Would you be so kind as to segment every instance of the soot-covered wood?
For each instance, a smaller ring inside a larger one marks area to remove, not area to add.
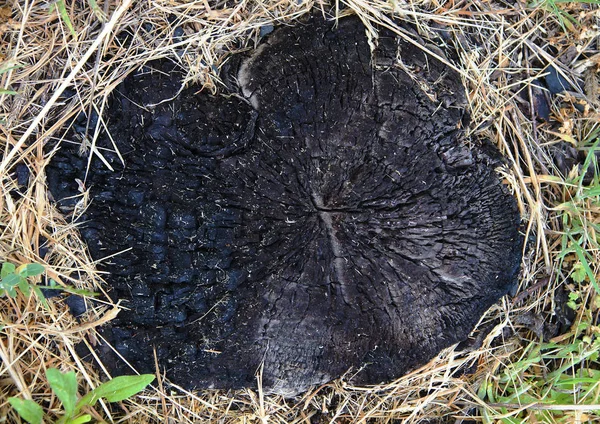
[[[460,141],[465,99],[458,74],[417,48],[382,30],[378,48],[372,55],[361,23],[356,18],[340,19],[338,28],[317,19],[273,32],[263,44],[224,77],[235,85],[230,92],[213,97],[192,86],[180,92],[180,77],[166,61],[152,63],[117,87],[105,120],[126,163],[123,167],[115,154],[102,150],[116,171],[112,173],[95,157],[86,184],[90,188],[91,204],[82,219],[81,231],[95,260],[131,249],[102,263],[114,299],[122,299],[127,308],[101,332],[132,365],[144,373],[154,370],[154,347],[160,364],[171,380],[187,388],[238,388],[256,385],[255,375],[262,364],[263,384],[268,391],[291,395],[355,369],[355,383],[376,383],[394,378],[429,360],[442,349],[464,339],[486,309],[514,285],[520,260],[519,219],[513,199],[506,193],[493,169],[495,162],[480,149],[465,147]],[[74,201],[64,199],[77,193],[77,179],[84,179],[87,158],[65,143],[47,170],[50,191],[66,210]],[[118,374],[129,370],[105,345],[96,347],[105,364]],[[98,145],[110,149],[111,143],[105,136]]]

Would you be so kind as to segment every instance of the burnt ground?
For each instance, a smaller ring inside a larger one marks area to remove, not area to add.
[[[522,242],[516,205],[493,169],[497,164],[483,148],[465,148],[460,128],[465,116],[465,94],[458,75],[420,49],[382,30],[377,50],[372,55],[359,19],[341,19],[338,28],[315,18],[293,27],[275,30],[259,48],[246,57],[235,57],[224,79],[231,82],[229,91],[213,97],[194,86],[181,90],[181,77],[169,60],[151,63],[128,77],[114,92],[105,120],[126,164],[122,165],[106,135],[97,142],[114,173],[94,156],[86,182],[92,203],[81,218],[81,233],[94,260],[130,249],[101,263],[113,298],[128,308],[101,331],[120,354],[141,372],[154,372],[154,349],[170,380],[187,388],[237,388],[254,386],[260,364],[266,391],[292,395],[355,369],[354,383],[377,383],[390,380],[429,360],[442,349],[465,339],[483,313],[516,284]],[[64,143],[47,169],[48,187],[64,212],[72,209],[79,179],[84,180],[88,156],[78,154],[79,145]],[[118,374],[130,371],[107,346],[99,345],[96,349],[108,369]],[[75,124],[76,132],[84,132],[85,117]]]

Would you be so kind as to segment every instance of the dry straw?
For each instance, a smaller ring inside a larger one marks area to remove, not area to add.
[[[0,187],[0,259],[17,264],[35,262],[46,265],[47,276],[62,285],[102,292],[102,279],[77,233],[77,225],[57,212],[46,190],[44,168],[52,154],[45,145],[75,142],[65,138],[73,117],[81,113],[102,115],[109,94],[127,74],[151,59],[169,57],[187,73],[185,83],[204,84],[205,90],[219,90],[218,71],[232,52],[256,46],[261,26],[290,24],[307,13],[359,14],[373,43],[377,43],[374,22],[394,29],[399,21],[413,24],[424,37],[443,49],[456,52],[450,64],[461,73],[468,95],[473,123],[468,130],[472,138],[486,137],[499,147],[507,162],[500,172],[518,200],[529,244],[517,297],[505,299],[484,315],[469,351],[446,350],[426,366],[384,387],[352,387],[342,380],[317,388],[296,401],[265,395],[260,391],[188,393],[168,384],[157,369],[158,383],[139,396],[119,404],[103,404],[93,412],[94,419],[118,422],[393,422],[461,422],[465,420],[517,419],[534,420],[541,411],[561,411],[550,420],[572,422],[599,419],[598,392],[589,403],[544,403],[544,397],[526,404],[491,399],[487,392],[502,393],[502,377],[545,337],[551,337],[560,347],[598,337],[598,298],[593,285],[600,261],[594,228],[600,224],[598,198],[581,196],[585,182],[577,179],[578,151],[585,156],[598,132],[598,11],[592,2],[539,2],[350,0],[329,3],[297,0],[215,1],[63,1],[65,15],[53,2],[28,0],[0,4]],[[45,369],[76,370],[81,387],[88,391],[108,376],[77,356],[75,345],[95,339],[95,328],[115,316],[116,305],[96,303],[79,322],[70,315],[62,297],[53,298],[46,309],[35,297],[0,298],[0,418],[7,422],[19,422],[6,400],[10,395],[36,400],[52,415],[60,406],[45,381]],[[538,84],[552,67],[570,86],[566,92],[552,94]],[[562,332],[549,330],[559,325],[568,292],[574,305],[572,323],[595,323],[578,332],[564,323]],[[98,133],[106,129],[102,119],[89,128],[83,148],[91,158],[103,160],[102,152],[94,146]],[[584,254],[564,243],[568,222],[582,222],[584,235],[575,237]],[[520,385],[551,369],[552,363],[546,362],[513,377]],[[24,185],[17,174],[26,168],[30,174]],[[88,200],[82,183],[81,208]],[[543,120],[543,107],[549,108]]]

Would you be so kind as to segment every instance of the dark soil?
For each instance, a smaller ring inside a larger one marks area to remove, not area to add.
[[[168,61],[152,63],[127,78],[115,92],[105,119],[126,163],[123,167],[106,136],[98,142],[115,171],[111,172],[94,156],[86,183],[92,202],[82,219],[81,232],[95,260],[130,249],[101,263],[113,297],[128,307],[101,332],[139,372],[154,372],[153,348],[170,380],[187,388],[236,388],[256,386],[256,373],[262,365],[263,384],[268,391],[291,395],[355,369],[354,383],[377,383],[390,380],[428,361],[442,349],[465,339],[483,313],[516,283],[522,242],[516,205],[493,170],[497,164],[483,148],[466,148],[461,141],[466,99],[458,75],[416,47],[382,30],[378,48],[372,55],[359,19],[341,19],[338,28],[315,18],[293,27],[275,30],[258,49],[245,58],[237,57],[224,79],[235,82],[228,93],[213,97],[192,86],[179,92],[181,76]],[[78,146],[64,144],[47,169],[49,189],[64,210],[72,209],[79,179],[84,180],[87,157],[78,155]],[[117,374],[131,371],[107,346],[96,346],[104,364]],[[85,117],[74,128],[84,131]]]

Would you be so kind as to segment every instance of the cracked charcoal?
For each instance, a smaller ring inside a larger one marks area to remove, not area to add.
[[[173,382],[188,388],[238,388],[255,386],[257,369],[262,365],[265,390],[290,396],[354,370],[354,384],[387,382],[425,363],[444,348],[465,340],[483,313],[515,284],[520,262],[521,241],[517,206],[500,182],[489,147],[466,148],[460,128],[467,121],[465,93],[457,73],[382,28],[378,47],[371,53],[363,26],[357,18],[342,18],[337,26],[313,17],[293,27],[274,29],[258,49],[232,61],[223,80],[236,81],[230,92],[212,96],[191,85],[179,92],[182,76],[168,60],[153,62],[133,73],[113,92],[106,118],[109,129],[125,161],[124,167],[105,135],[97,140],[114,172],[94,157],[86,183],[92,200],[81,219],[81,232],[95,261],[112,256],[101,263],[113,299],[128,307],[100,331],[139,372],[154,372],[154,347],[161,367]],[[71,144],[63,144],[47,168],[49,190],[66,213],[73,208],[78,190],[76,179],[84,179],[87,162]],[[105,344],[94,347],[112,373],[130,373],[128,368]]]

